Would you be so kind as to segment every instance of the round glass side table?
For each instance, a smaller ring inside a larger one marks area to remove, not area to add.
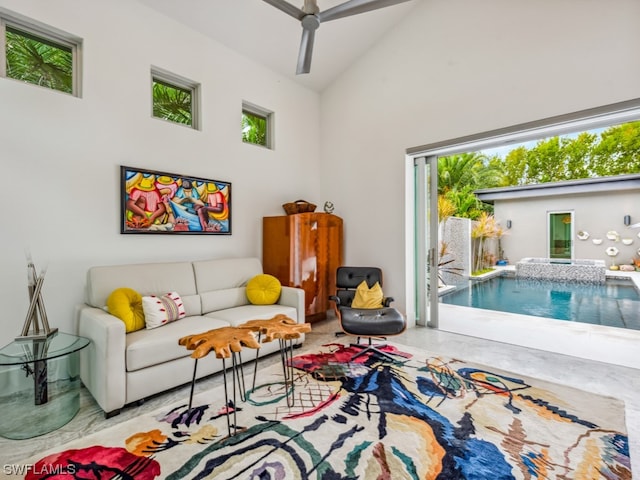
[[[80,350],[88,346],[91,341],[87,338],[60,332],[56,332],[45,339],[18,339],[0,349],[0,403],[3,407],[3,414],[0,419],[0,436],[11,439],[26,439],[45,434],[57,429],[69,422],[78,412],[80,404]]]

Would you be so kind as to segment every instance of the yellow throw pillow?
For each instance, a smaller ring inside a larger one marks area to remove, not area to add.
[[[246,290],[247,297],[250,303],[257,305],[268,305],[275,304],[279,299],[281,292],[281,282],[275,277],[268,274],[261,274],[255,276],[247,283]]]
[[[124,321],[127,333],[143,329],[145,328],[145,320],[142,302],[142,296],[137,292],[130,288],[118,288],[111,293],[107,300],[107,306],[109,313]]]
[[[369,309],[383,308],[383,292],[379,282],[376,282],[370,289],[364,280],[358,285],[351,307],[354,308]]]

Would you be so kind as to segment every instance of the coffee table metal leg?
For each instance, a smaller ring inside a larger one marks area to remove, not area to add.
[[[231,372],[232,378],[232,407],[230,407],[226,364],[225,358],[222,358],[223,368],[223,378],[225,398],[224,409],[227,421],[227,427],[229,436],[235,435],[237,431],[237,397],[236,393],[238,393],[241,401],[246,401],[246,390],[242,361],[240,352],[232,352],[232,358]],[[191,411],[198,363],[198,359],[195,359],[189,399],[188,410]],[[233,434],[232,431],[232,426],[229,409],[233,407]]]
[[[228,432],[228,436],[232,436],[231,431],[231,427],[229,411],[229,398],[227,382],[226,363],[225,359],[222,357],[223,369],[223,376],[225,399],[225,405],[224,407],[226,415]],[[235,422],[235,400],[234,402],[234,424]],[[235,387],[234,389],[234,401],[235,399]],[[233,355],[234,360],[236,355]]]
[[[256,353],[254,365],[254,371],[252,385],[252,391],[255,391],[255,386],[256,382],[258,365],[259,353],[260,349],[256,349]],[[257,337],[257,342],[260,343],[261,339],[261,332],[258,332]]]
[[[193,397],[196,378],[197,367],[198,363],[198,359],[196,357],[194,364],[193,376],[192,377],[190,393],[189,400],[188,409],[190,412],[192,405],[192,401]]]
[[[241,356],[241,352],[237,352],[237,359],[236,364],[234,367],[234,372],[236,376],[238,384],[238,391],[241,401],[246,402],[246,390],[242,359]],[[235,360],[235,353],[234,358]]]
[[[295,402],[294,393],[294,371],[292,359],[293,359],[293,340],[278,339],[279,343],[279,349],[283,371],[285,393],[287,400],[287,405],[290,407],[294,406]],[[255,390],[257,374],[259,354],[259,350],[256,350],[256,354],[254,366],[254,372],[252,384],[252,391]],[[258,342],[260,342],[261,337],[261,333],[258,331]]]
[[[285,393],[288,407],[293,407],[295,404],[294,378],[293,357],[293,341],[289,340],[279,339],[279,343],[281,359],[283,370]]]
[[[229,410],[229,397],[225,359],[223,357],[223,375],[225,398],[225,410],[227,421],[228,432],[229,436],[234,436],[237,432],[238,428],[237,417],[237,403],[238,405],[237,393],[239,396],[241,401],[246,401],[246,396],[244,374],[242,365],[241,352],[232,352],[231,357],[232,361],[231,371],[232,379],[233,428],[233,434]]]

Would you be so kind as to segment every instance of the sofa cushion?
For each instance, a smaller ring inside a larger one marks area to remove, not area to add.
[[[201,301],[201,306],[203,314],[250,304],[246,295],[246,287],[239,287],[237,288],[232,288],[205,292],[200,295]]]
[[[145,319],[142,302],[142,296],[136,291],[130,288],[122,287],[114,290],[109,296],[106,301],[106,305],[109,313],[123,321],[125,325],[125,330],[127,333],[136,331],[145,328]]]
[[[275,277],[268,274],[260,274],[255,276],[247,283],[246,290],[247,297],[250,303],[258,305],[268,305],[275,304],[279,299],[281,292],[281,282]]]
[[[126,371],[133,371],[188,356],[192,353],[183,346],[177,344],[180,338],[188,335],[205,332],[212,329],[228,326],[228,322],[216,318],[200,316],[191,316],[158,328],[149,330],[145,329],[126,335]]]
[[[195,278],[191,262],[175,262],[173,263],[156,263],[106,266],[99,266],[90,268],[87,275],[87,303],[94,307],[101,308],[106,305],[106,300],[110,293],[117,288],[124,287],[132,288],[142,295],[155,295],[173,291],[179,292],[185,302],[185,306],[187,310],[187,315],[200,315],[198,302],[187,301],[186,297],[197,294]],[[195,307],[199,311],[192,311]]]
[[[193,262],[193,269],[198,293],[242,287],[246,286],[247,282],[256,275],[263,273],[260,260],[256,258],[232,258],[228,259],[219,259]]]
[[[270,319],[279,314],[283,314],[293,319],[297,319],[297,312],[295,308],[276,304],[272,305],[250,305],[252,304],[213,312],[204,315],[224,321],[233,326],[237,326],[250,320],[259,319]]]
[[[196,294],[192,295],[183,295],[182,292],[179,292],[183,303],[184,304],[186,316],[198,316],[202,314],[201,301],[200,296]]]

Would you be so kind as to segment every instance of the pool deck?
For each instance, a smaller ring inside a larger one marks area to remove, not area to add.
[[[633,330],[574,322],[566,322],[557,320],[510,313],[444,304],[439,303],[439,329],[450,332],[516,345],[634,368],[640,369],[640,357],[638,353],[640,345],[640,330]],[[640,292],[640,272],[624,272],[607,270],[607,278],[630,278],[636,287]],[[497,276],[505,270],[515,270],[515,266],[498,267],[487,276]]]

